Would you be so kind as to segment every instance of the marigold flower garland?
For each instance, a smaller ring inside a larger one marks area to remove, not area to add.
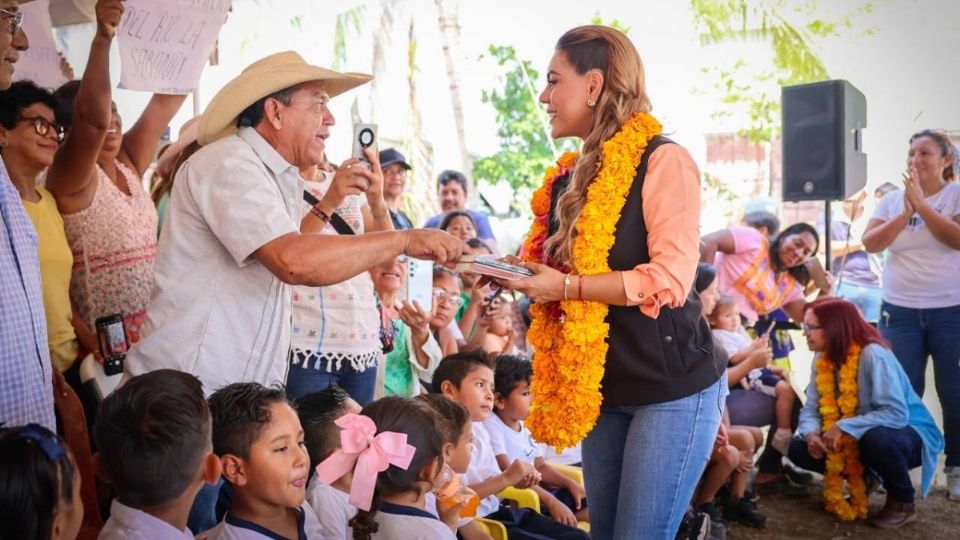
[[[826,509],[841,519],[847,521],[866,518],[868,509],[868,497],[863,476],[864,468],[859,459],[859,452],[857,440],[845,434],[839,439],[834,451],[828,452],[826,459],[826,470],[824,478],[824,496]],[[840,369],[839,398],[837,392],[835,368],[836,364],[831,360],[822,356],[817,360],[816,386],[820,397],[819,408],[823,423],[822,428],[824,433],[832,428],[840,418],[855,417],[858,404],[858,388],[857,377],[861,348],[860,344],[852,343],[848,349],[846,359]],[[843,490],[844,477],[850,496],[849,502],[845,497]]]
[[[598,416],[602,399],[600,387],[608,345],[607,303],[574,300],[531,305],[532,322],[528,337],[535,350],[532,381],[533,404],[527,425],[535,439],[561,449],[577,445],[592,429]],[[575,226],[576,234],[572,245],[573,266],[579,275],[591,275],[609,272],[608,255],[614,243],[616,227],[643,153],[650,139],[662,131],[660,123],[648,113],[638,113],[629,119],[613,137],[602,144],[602,164],[587,192],[586,200]],[[523,260],[560,267],[543,249],[549,233],[549,214],[552,189],[557,179],[571,172],[579,155],[572,152],[562,155],[556,165],[546,171],[543,185],[534,193],[531,203],[534,219],[520,254]]]

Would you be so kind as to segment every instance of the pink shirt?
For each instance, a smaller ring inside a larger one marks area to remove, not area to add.
[[[650,156],[642,190],[643,217],[648,231],[647,243],[651,262],[637,266],[634,270],[621,273],[628,304],[637,306],[647,316],[656,319],[662,306],[675,308],[683,305],[695,277],[699,252],[700,172],[687,150],[677,144],[666,144],[656,149]]]
[[[729,229],[733,237],[735,249],[731,254],[717,253],[715,263],[718,276],[718,287],[721,292],[733,296],[737,300],[741,315],[746,317],[751,327],[757,320],[759,315],[765,315],[791,302],[804,299],[802,288],[789,274],[781,273],[778,277],[771,265],[768,250],[768,242],[759,231],[750,227],[733,227]]]

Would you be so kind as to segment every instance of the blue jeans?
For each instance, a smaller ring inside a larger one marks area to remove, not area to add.
[[[351,366],[349,361],[342,361],[339,369],[331,371],[325,371],[325,362],[313,362],[311,368],[310,362],[304,361],[296,363],[290,362],[287,378],[286,392],[289,399],[295,399],[310,393],[323,390],[333,385],[337,385],[344,389],[361,407],[369,403],[374,398],[377,376],[377,366],[371,366],[359,373]]]
[[[893,352],[903,367],[914,390],[922,397],[925,389],[925,374],[928,357],[932,355],[936,389],[942,409],[945,444],[946,467],[960,467],[960,306],[930,309],[915,309],[902,307],[883,302],[879,327],[884,338],[891,342]]]
[[[894,428],[879,426],[868,430],[859,438],[858,445],[862,464],[880,478],[890,497],[897,502],[914,502],[915,492],[908,471],[922,465],[923,443],[919,435],[912,427]],[[815,459],[808,453],[807,443],[803,439],[795,438],[790,443],[788,454],[791,461],[798,467],[823,474],[825,467],[825,458]]]
[[[861,285],[844,282],[837,288],[835,293],[837,297],[845,299],[856,305],[860,310],[863,316],[866,321],[875,324],[879,321],[882,299],[882,288],[874,286]]]
[[[727,378],[725,373],[715,384],[693,395],[670,402],[640,406],[602,407],[596,426],[583,442],[582,449],[587,498],[590,502],[591,537],[596,540],[673,540],[701,475],[707,463],[717,434],[727,390]]]

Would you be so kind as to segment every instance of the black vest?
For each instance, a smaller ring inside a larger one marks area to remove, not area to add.
[[[715,383],[722,374],[713,359],[713,339],[698,297],[692,289],[684,305],[678,308],[662,307],[657,318],[653,319],[643,314],[637,306],[625,307],[611,305],[606,320],[610,325],[605,370],[601,385],[604,405],[615,406],[643,405],[673,401],[696,393]],[[658,146],[674,143],[661,135],[650,141],[643,155],[616,228],[614,244],[608,256],[608,264],[613,271],[628,271],[640,264],[649,263],[650,257],[647,242],[648,234],[642,211],[642,191],[649,157]],[[552,193],[551,212],[553,217],[557,200],[570,183],[569,176],[557,179]],[[551,235],[558,224],[551,218]]]

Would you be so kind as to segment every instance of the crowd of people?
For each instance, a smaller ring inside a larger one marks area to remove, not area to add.
[[[18,53],[28,48],[17,0],[0,0],[0,371],[0,528],[16,538],[325,538],[724,538],[729,521],[760,528],[768,522],[755,503],[762,496],[810,496],[811,471],[824,474],[824,502],[841,519],[867,519],[866,496],[882,484],[888,497],[869,523],[895,529],[918,518],[909,470],[922,466],[921,494],[928,495],[939,455],[945,448],[949,497],[960,501],[960,291],[941,278],[941,268],[960,268],[960,192],[957,150],[942,131],[924,130],[911,137],[904,186],[886,193],[865,225],[861,197],[850,199],[832,233],[834,278],[813,279],[821,234],[806,222],[781,228],[773,213],[748,212],[742,226],[700,234],[700,171],[686,150],[662,134],[646,93],[642,60],[624,33],[598,25],[567,31],[557,43],[540,99],[550,118],[551,137],[581,139],[582,150],[561,157],[533,198],[534,223],[521,251],[501,260],[527,268],[531,277],[507,280],[452,269],[468,255],[501,255],[486,214],[467,207],[468,180],[461,171],[445,170],[436,178],[441,211],[417,229],[401,204],[410,165],[398,149],[387,148],[334,163],[325,151],[336,121],[327,103],[372,78],[310,65],[293,51],[266,56],[234,78],[158,153],[161,137],[185,97],[156,93],[126,132],[111,97],[109,50],[124,10],[123,0],[99,0],[89,60],[81,78],[52,91],[12,77]],[[816,357],[804,397],[792,390],[787,319],[798,325]],[[94,449],[66,444],[62,402],[71,392],[80,395]],[[83,372],[91,365],[105,375],[116,339],[129,348],[110,395],[94,393]],[[936,388],[943,410],[943,435],[922,402],[927,358],[933,357]],[[409,298],[415,265],[433,262],[426,301]],[[120,324],[121,335],[105,333],[106,320]]]

